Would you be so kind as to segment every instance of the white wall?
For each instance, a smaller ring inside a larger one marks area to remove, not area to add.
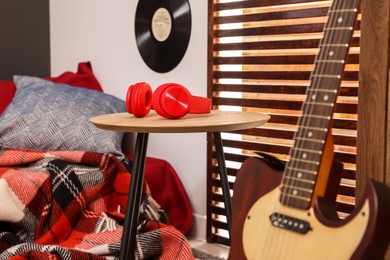
[[[125,99],[127,88],[130,84],[140,81],[148,81],[154,89],[160,84],[167,82],[177,82],[186,86],[192,94],[206,96],[207,88],[207,0],[190,0],[192,19],[192,31],[188,49],[181,63],[173,70],[167,73],[160,74],[149,69],[140,56],[136,45],[134,27],[135,13],[138,1],[134,0],[118,0],[114,1],[104,0],[69,0],[65,1],[50,1],[51,65],[52,75],[57,75],[67,70],[75,71],[79,61],[91,61],[95,73],[105,92]],[[171,163],[179,175],[189,195],[193,207],[196,225],[195,236],[205,238],[205,227],[199,225],[198,218],[203,222],[206,212],[206,135],[202,133],[195,134],[151,134],[149,140],[148,155],[166,160]]]

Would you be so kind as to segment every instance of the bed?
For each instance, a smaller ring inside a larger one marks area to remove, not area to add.
[[[56,77],[44,78],[22,75],[16,75],[13,80],[0,80],[0,255],[1,259],[118,259],[126,201],[131,175],[132,154],[122,150],[125,141],[124,133],[113,132],[101,130],[93,126],[88,119],[96,115],[126,111],[125,101],[105,93],[94,75],[90,62],[80,62],[76,72],[68,71]],[[186,193],[175,170],[168,162],[157,158],[147,158],[145,169],[145,180],[142,204],[140,210],[137,255],[141,259],[192,259],[192,253],[185,236],[192,226],[192,209]]]

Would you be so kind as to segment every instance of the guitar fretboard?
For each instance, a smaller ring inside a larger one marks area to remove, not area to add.
[[[294,146],[290,151],[290,161],[287,163],[282,182],[280,201],[282,204],[297,208],[306,209],[310,206],[317,179],[317,175],[330,125],[347,56],[355,22],[357,17],[360,0],[334,0],[329,10],[328,15],[328,19],[323,30],[324,34],[319,46],[319,52],[316,57],[314,70],[311,74],[309,87],[306,91],[306,99],[302,106],[303,113],[298,122],[298,130],[295,135],[294,139],[295,141]]]

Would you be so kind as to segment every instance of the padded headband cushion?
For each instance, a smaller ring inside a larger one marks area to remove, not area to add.
[[[151,109],[152,97],[152,90],[149,84],[144,82],[140,82],[130,86],[128,89],[126,99],[126,103],[127,111],[137,117],[141,117],[145,116],[149,113]]]

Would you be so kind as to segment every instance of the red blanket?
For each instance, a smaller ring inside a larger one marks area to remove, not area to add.
[[[119,254],[125,208],[131,175],[121,161],[113,155],[70,151],[62,152],[45,152],[8,150],[0,152],[0,259],[117,259]],[[137,236],[137,255],[139,259],[193,259],[190,246],[184,235],[171,226],[149,220]],[[145,183],[144,188],[144,199],[150,198],[150,191]]]

